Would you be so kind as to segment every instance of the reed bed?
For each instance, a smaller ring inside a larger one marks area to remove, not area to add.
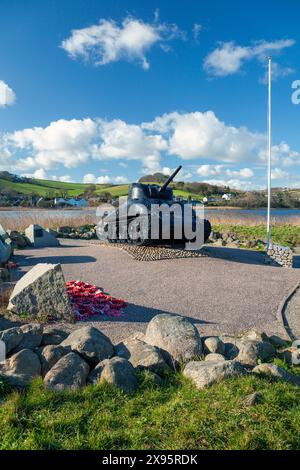
[[[95,214],[80,212],[73,214],[75,215],[66,217],[63,213],[57,213],[54,211],[50,215],[48,212],[44,214],[40,210],[35,213],[29,213],[25,211],[20,211],[20,213],[15,216],[3,214],[0,214],[0,224],[7,230],[16,230],[21,231],[32,224],[38,224],[46,228],[55,228],[61,226],[68,226],[75,227],[87,225],[97,224],[97,219]]]
[[[212,225],[230,225],[253,226],[262,225],[266,224],[266,217],[258,215],[249,215],[242,217],[238,214],[236,216],[231,214],[226,215],[222,214],[210,214],[206,216],[210,221]],[[296,216],[290,217],[271,217],[271,224],[274,226],[290,225],[291,226],[300,226],[300,217]]]
[[[78,227],[84,225],[96,224],[98,221],[96,214],[89,211],[74,211],[74,214],[70,215],[70,212],[67,216],[63,211],[38,210],[34,211],[21,210],[12,212],[0,210],[0,223],[6,230],[23,230],[31,224],[39,224],[46,228],[55,228],[61,226],[67,226]],[[227,214],[220,213],[216,210],[212,213],[205,214],[205,218],[209,219],[212,225],[225,225],[258,226],[266,224],[266,217],[254,214],[245,215],[241,216],[241,214],[232,212]],[[295,226],[300,227],[300,216],[295,216],[287,217],[281,216],[271,218],[272,226]]]

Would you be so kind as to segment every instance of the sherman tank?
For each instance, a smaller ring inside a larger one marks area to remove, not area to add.
[[[191,228],[194,232],[196,225],[196,211],[194,206],[188,201],[177,201],[174,196],[170,184],[183,166],[179,166],[165,182],[162,186],[155,184],[134,183],[129,186],[128,197],[126,202],[113,210],[104,213],[99,222],[96,229],[97,237],[101,240],[105,240],[111,243],[128,243],[136,245],[169,245],[180,244],[194,241],[196,237],[186,235],[185,224],[186,226],[188,216]],[[203,242],[207,241],[211,232],[211,226],[208,220],[198,218],[197,223],[202,223]]]

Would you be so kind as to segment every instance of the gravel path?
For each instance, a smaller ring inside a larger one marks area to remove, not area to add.
[[[262,254],[254,252],[224,248],[209,248],[211,257],[165,260],[149,262],[137,261],[118,248],[101,246],[80,240],[61,240],[61,248],[28,249],[18,252],[18,261],[22,267],[19,276],[38,262],[58,263],[62,264],[66,280],[77,279],[96,284],[114,296],[124,298],[128,304],[124,318],[111,320],[102,316],[92,323],[117,342],[134,331],[144,331],[149,320],[158,313],[167,312],[181,314],[191,318],[203,334],[218,334],[223,333],[234,334],[244,332],[251,328],[263,329],[269,333],[285,335],[285,331],[276,316],[278,307],[284,298],[300,278],[300,270],[290,270],[263,265]],[[77,323],[73,328],[82,325]]]

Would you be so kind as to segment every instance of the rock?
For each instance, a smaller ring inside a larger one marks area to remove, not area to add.
[[[251,372],[259,375],[263,375],[280,379],[291,384],[295,385],[300,386],[300,376],[294,375],[290,373],[283,368],[274,364],[264,363],[266,364],[261,364],[255,367]]]
[[[250,249],[252,249],[256,247],[257,245],[257,240],[253,239],[246,242],[246,247]]]
[[[171,370],[165,361],[160,351],[157,347],[150,345],[144,342],[137,339],[132,339],[119,344],[116,348],[116,354],[130,361],[133,366],[138,369],[148,369],[154,372],[159,374],[163,374]]]
[[[299,366],[300,364],[300,349],[297,349],[295,348],[292,353],[292,365],[297,366]]]
[[[0,223],[0,237],[2,240],[4,242],[10,238],[8,234],[2,225]]]
[[[226,359],[231,360],[235,359],[237,356],[239,352],[239,350],[236,344],[235,345],[236,340],[234,339],[229,340],[231,339],[225,338],[227,339],[223,339],[224,347],[225,345],[225,350],[224,355]]]
[[[27,387],[28,383],[32,380],[32,377],[24,374],[3,373],[3,375],[0,370],[0,377],[3,377],[8,384],[9,385],[13,388],[17,389],[22,390]]]
[[[12,249],[11,245],[4,242],[0,239],[0,263],[6,263],[9,259],[11,255],[12,251]]]
[[[50,325],[44,327],[44,330],[41,344],[42,346],[53,345],[57,345],[59,344],[68,337],[69,333],[63,330]]]
[[[283,350],[282,350],[278,353],[278,357],[288,364],[291,365],[297,366],[300,365],[300,349],[295,348],[291,347],[292,348],[287,348]]]
[[[67,234],[71,233],[73,229],[71,227],[67,226],[61,226],[57,228],[57,232],[65,234]]]
[[[192,380],[198,389],[202,389],[229,377],[241,375],[245,373],[245,370],[241,364],[236,361],[209,362],[203,361],[192,361],[187,364],[184,369],[183,374],[186,377],[192,379]]]
[[[42,375],[44,376],[61,358],[67,354],[68,354],[68,350],[58,345],[48,345],[44,347],[40,353],[40,359],[42,370]]]
[[[173,367],[175,366],[180,362],[189,360],[202,354],[202,345],[200,335],[195,326],[184,317],[177,315],[165,314],[161,314],[154,317],[148,324],[145,336],[145,341],[149,344],[156,346],[166,353],[166,356]]]
[[[9,281],[11,276],[10,277],[10,273],[8,269],[4,268],[0,268],[0,280],[5,281]]]
[[[207,353],[216,353],[224,355],[225,351],[225,346],[223,342],[220,338],[216,337],[209,337],[204,340],[204,351]]]
[[[37,376],[41,375],[41,364],[38,355],[33,352],[32,350],[28,349],[23,349],[10,357],[10,358],[6,360],[4,367],[5,371],[9,374],[20,375],[25,375],[28,377],[33,378]]]
[[[55,236],[43,229],[44,228],[37,224],[31,224],[30,226],[25,229],[25,235],[30,242],[34,247],[39,248],[51,246],[59,246],[59,242],[56,238]]]
[[[274,358],[276,352],[274,348],[270,343],[263,341],[240,340],[238,343],[239,354],[236,358],[237,361],[243,364],[251,366],[255,366],[259,361],[265,362],[270,361]]]
[[[12,230],[14,231],[9,231],[9,236],[12,241],[13,246],[14,246],[20,249],[24,248],[28,246],[29,242],[26,237],[19,232]]]
[[[20,328],[23,333],[23,337],[21,341],[18,345],[15,351],[19,351],[23,349],[34,349],[40,346],[42,338],[43,330],[43,329],[42,325],[38,324],[25,324],[27,325],[22,325]]]
[[[276,335],[273,335],[269,337],[269,341],[272,343],[275,348],[279,348],[286,347],[288,343],[288,341]]]
[[[163,379],[157,374],[149,370],[144,370],[145,378],[148,382],[148,383],[152,384],[156,386],[161,386],[163,383]]]
[[[137,386],[137,380],[134,368],[130,362],[123,358],[116,356],[111,359],[107,359],[103,361],[96,368],[90,375],[89,380],[93,383],[101,382],[105,381],[110,384],[112,384],[125,392],[132,393],[136,390]]]
[[[295,340],[294,342],[293,340],[292,346],[293,348],[300,349],[300,340]]]
[[[46,387],[50,389],[59,391],[68,389],[71,390],[76,390],[82,387],[86,384],[86,380],[89,372],[89,367],[87,363],[78,354],[71,352],[62,357],[47,373],[44,378],[44,383]]]
[[[260,332],[256,330],[251,330],[242,336],[243,339],[254,341],[264,341],[268,342],[269,340],[269,339],[265,332]]]
[[[62,269],[60,264],[45,264],[36,265],[21,278],[16,284],[9,300],[8,310],[18,314],[27,314],[32,317],[38,318],[40,317],[55,320],[59,320],[74,321],[74,318],[69,301]]]
[[[109,338],[97,329],[91,326],[87,326],[72,332],[61,344],[61,346],[69,348],[74,351],[78,352],[91,366],[94,366],[104,359],[112,357],[114,354],[114,348]]]
[[[214,242],[213,245],[215,246],[219,246],[221,247],[226,246],[226,242],[220,238]]]
[[[263,395],[261,392],[255,392],[253,393],[252,393],[246,397],[245,398],[243,404],[248,407],[254,406],[258,404],[262,401]]]
[[[12,328],[1,331],[0,332],[0,339],[5,343],[6,349],[6,354],[8,354],[18,346],[21,341],[23,337],[23,333],[20,327],[14,327]]]
[[[220,362],[225,361],[225,357],[221,354],[217,353],[208,353],[210,354],[206,355],[205,360],[206,361]]]

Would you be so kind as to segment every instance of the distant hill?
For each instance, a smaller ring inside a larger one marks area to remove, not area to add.
[[[139,181],[139,182],[144,183],[150,182],[152,183],[156,183],[163,184],[167,179],[169,177],[159,172],[157,172],[151,175],[146,175],[140,178]]]

